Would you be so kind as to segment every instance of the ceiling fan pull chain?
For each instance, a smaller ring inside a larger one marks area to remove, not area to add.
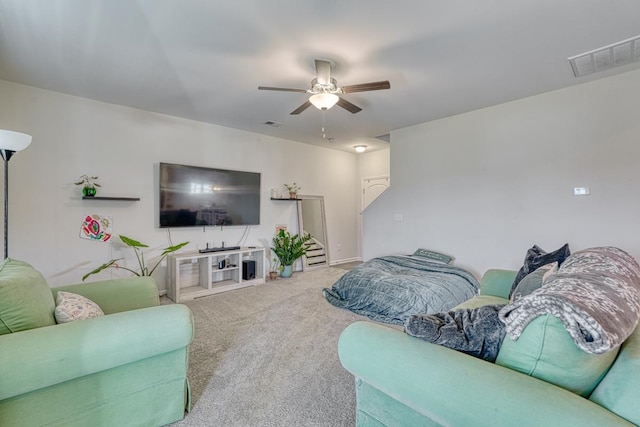
[[[321,127],[322,133],[322,138],[325,139],[326,139],[325,127],[325,123],[326,111],[324,110],[322,110],[322,129]]]

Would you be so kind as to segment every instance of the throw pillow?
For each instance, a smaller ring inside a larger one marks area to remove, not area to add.
[[[488,305],[475,308],[460,309],[442,313],[412,315],[405,321],[405,332],[409,335],[429,342],[447,347],[490,362],[495,361],[505,334],[504,324],[499,320],[498,312],[505,305]]]
[[[523,266],[519,270],[513,283],[509,295],[510,299],[519,282],[528,274],[534,271],[538,268],[549,263],[558,262],[559,267],[570,254],[569,244],[565,244],[560,248],[555,251],[548,253],[536,245],[530,248],[526,253]]]
[[[418,248],[411,256],[424,258],[429,260],[434,261],[440,262],[448,264],[452,264],[455,259],[454,257],[438,252],[430,250]]]
[[[68,292],[61,291],[57,293],[56,303],[57,305],[54,312],[56,321],[60,324],[80,320],[84,320],[105,315],[101,309],[96,303],[85,297],[80,295]]]
[[[542,287],[546,279],[554,273],[557,272],[558,266],[558,262],[553,263],[542,266],[526,276],[521,280],[513,291],[509,302],[513,302],[525,296],[530,294],[541,287]]]
[[[0,335],[47,326],[55,325],[55,320],[53,314],[55,303],[51,291],[42,274],[26,262],[8,258],[0,264]]]

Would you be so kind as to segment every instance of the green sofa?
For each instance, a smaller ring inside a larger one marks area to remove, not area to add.
[[[368,322],[357,322],[347,327],[340,337],[339,354],[342,365],[355,376],[357,408],[356,418],[358,426],[553,426],[640,426],[640,327],[620,347],[602,355],[589,355],[577,348],[559,321],[552,316],[544,315],[529,324],[519,339],[513,342],[506,336],[495,364],[409,336],[399,329]],[[489,304],[505,304],[516,272],[503,270],[490,270],[484,275],[481,285],[481,294],[462,304],[457,308],[471,308]]]
[[[190,310],[184,304],[159,305],[157,286],[152,279],[141,277],[112,280],[49,288],[41,274],[27,263],[9,259],[0,264],[0,426],[119,426],[161,426],[183,418],[189,406],[189,390],[186,377],[188,348],[193,336],[193,322]],[[89,298],[100,306],[105,316],[56,325],[53,313],[56,295],[60,291],[72,292]]]

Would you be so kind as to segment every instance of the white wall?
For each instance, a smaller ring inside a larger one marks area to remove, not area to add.
[[[358,256],[357,214],[359,185],[357,170],[358,157],[353,154],[144,111],[85,99],[0,81],[0,127],[32,134],[34,140],[28,149],[15,155],[10,162],[9,256],[29,262],[43,273],[52,286],[78,282],[83,274],[113,257],[126,256],[126,265],[135,266],[130,249],[122,250],[114,245],[79,239],[80,223],[85,214],[112,215],[115,234],[124,234],[148,244],[155,249],[164,248],[170,242],[167,230],[156,228],[157,202],[157,164],[166,162],[262,172],[261,226],[251,227],[243,244],[269,246],[276,224],[288,224],[294,232],[298,230],[295,203],[270,201],[270,189],[295,181],[303,187],[304,194],[324,195],[331,252],[335,260],[339,256],[350,258]],[[171,229],[172,242],[190,241],[189,250],[205,247],[206,243],[233,245],[238,244],[245,229],[241,227]],[[98,195],[141,197],[140,202],[81,201],[81,189],[72,183],[82,174],[97,175],[102,186]],[[93,279],[129,274],[112,270]],[[164,271],[157,278],[160,289],[166,289]],[[327,165],[331,165],[331,173],[327,173]]]
[[[640,256],[640,197],[638,189],[640,182],[640,70],[456,116],[414,126],[392,132],[391,157],[391,187],[364,214],[364,259],[391,253],[409,253],[420,247],[444,251],[457,257],[456,264],[468,267],[478,276],[491,267],[516,269],[521,265],[526,249],[535,244],[552,251],[567,241],[573,251],[599,245],[616,245],[636,257]],[[573,187],[590,187],[591,195],[582,197],[573,196]],[[403,214],[403,222],[394,221],[393,214]]]
[[[388,176],[390,172],[390,148],[385,149],[372,152],[366,152],[359,155],[358,160],[358,170],[360,179],[381,176]]]

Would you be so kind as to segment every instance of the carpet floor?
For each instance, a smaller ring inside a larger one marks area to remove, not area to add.
[[[192,411],[173,426],[236,426],[240,427],[261,426],[350,426],[355,424],[355,388],[353,376],[342,368],[338,358],[337,345],[339,336],[347,325],[365,318],[334,307],[322,297],[321,289],[332,285],[346,270],[334,267],[312,271],[295,273],[292,278],[269,281],[265,284],[197,299],[186,303],[193,312],[195,323],[195,337],[191,346],[188,376],[192,392]]]

